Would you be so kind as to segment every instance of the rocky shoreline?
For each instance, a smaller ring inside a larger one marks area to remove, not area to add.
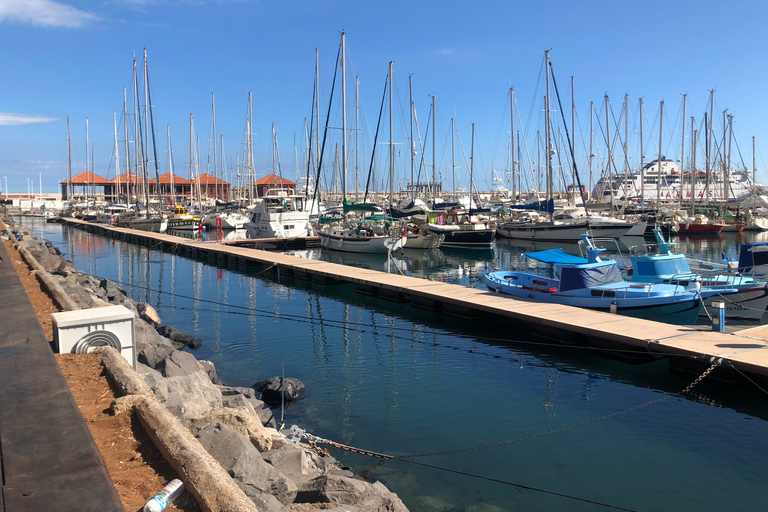
[[[267,404],[281,396],[282,382],[278,376],[259,382],[250,388],[226,386],[219,378],[213,362],[196,359],[186,348],[196,349],[204,342],[163,323],[151,304],[133,301],[115,282],[94,277],[75,269],[51,243],[32,235],[30,231],[9,219],[2,219],[21,254],[37,272],[38,277],[64,310],[121,305],[134,312],[135,338],[138,363],[136,371],[155,397],[221,466],[258,510],[264,512],[364,511],[381,512],[408,512],[401,500],[380,482],[365,479],[343,467],[336,459],[306,444],[288,438],[277,430],[277,424]],[[303,385],[297,379],[285,379],[286,400],[297,399],[304,391]]]

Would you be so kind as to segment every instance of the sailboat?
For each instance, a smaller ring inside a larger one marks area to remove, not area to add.
[[[345,32],[341,33],[342,108],[342,190],[344,219],[341,225],[330,225],[317,230],[322,248],[341,251],[368,253],[386,253],[401,248],[407,240],[407,234],[400,221],[392,217],[373,214],[378,210],[377,206],[366,204],[365,200],[360,204],[350,204],[346,199],[347,154],[346,141],[346,84],[345,73],[346,51]],[[390,128],[390,204],[394,169],[394,147]],[[389,90],[390,105],[392,101],[392,89],[393,63],[390,61],[387,83]],[[390,127],[392,114],[390,106]]]
[[[136,70],[136,61],[134,56],[133,68],[134,88],[135,130],[139,147],[136,148],[136,174],[139,175],[139,155],[141,159],[141,166],[145,198],[145,210],[137,212],[137,216],[133,218],[122,216],[118,217],[118,225],[135,229],[154,232],[165,232],[168,226],[167,221],[164,215],[151,212],[150,205],[148,175],[148,149],[143,142],[148,139],[149,133],[142,130],[138,94],[138,78]],[[149,98],[149,86],[147,62],[147,53],[145,47],[144,55],[145,109],[149,109],[151,116],[151,102]],[[157,174],[157,158],[155,154],[155,166]],[[157,189],[159,194],[160,187],[158,182]],[[147,122],[145,112],[145,128]]]

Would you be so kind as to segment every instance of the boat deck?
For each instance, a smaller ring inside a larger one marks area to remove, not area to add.
[[[768,326],[760,326],[736,331],[731,327],[724,333],[703,330],[700,326],[679,326],[560,305],[504,296],[488,291],[320,261],[228,244],[195,241],[175,236],[93,224],[74,219],[65,219],[66,223],[80,227],[92,232],[181,254],[205,256],[212,261],[219,261],[248,266],[262,266],[284,276],[290,276],[322,284],[351,283],[357,292],[396,302],[411,302],[414,306],[466,318],[479,318],[489,315],[508,318],[527,323],[537,334],[567,343],[580,343],[619,350],[631,349],[647,356],[675,355],[694,356],[686,358],[670,358],[671,367],[678,360],[687,360],[681,371],[700,372],[710,367],[713,358],[723,358],[723,369],[731,372],[735,370],[768,379]]]

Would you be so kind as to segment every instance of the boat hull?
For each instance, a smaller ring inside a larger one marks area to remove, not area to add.
[[[151,232],[157,232],[161,233],[166,231],[168,226],[166,219],[154,218],[148,219],[130,219],[118,222],[118,226],[123,226],[134,229]]]
[[[556,225],[518,224],[509,223],[499,225],[496,230],[498,235],[507,238],[525,240],[530,240],[577,243],[583,234],[589,230],[595,238],[619,238],[627,233],[633,226],[629,224],[621,227],[609,226],[593,226],[588,228],[586,224],[572,225]]]
[[[402,248],[406,241],[406,237],[375,236],[369,237],[348,235],[339,230],[329,229],[331,230],[323,230],[318,233],[321,246],[326,249],[348,252],[361,253],[375,253],[384,254]]]

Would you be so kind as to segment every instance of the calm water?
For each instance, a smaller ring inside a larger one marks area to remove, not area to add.
[[[229,384],[246,386],[280,373],[302,379],[309,393],[285,411],[286,423],[299,425],[316,435],[377,452],[403,455],[476,449],[414,459],[452,472],[393,460],[374,468],[378,460],[333,449],[330,453],[361,473],[368,469],[402,497],[412,511],[422,510],[423,496],[432,496],[452,504],[456,512],[483,503],[508,511],[572,510],[589,511],[607,510],[603,504],[639,511],[747,511],[768,509],[768,496],[762,487],[768,474],[768,400],[753,386],[727,390],[701,383],[689,397],[670,397],[638,409],[570,429],[561,429],[610,415],[682,390],[691,381],[668,373],[666,360],[636,365],[606,359],[587,350],[547,345],[516,322],[460,320],[355,294],[348,285],[322,286],[241,267],[217,266],[91,235],[82,231],[25,218],[34,233],[55,243],[78,269],[123,283],[133,298],[154,304],[164,322],[205,340],[196,357],[215,361],[220,377]],[[396,256],[393,263],[411,275],[477,287],[485,271],[517,265],[520,252],[552,248],[545,245],[518,245],[503,240],[492,250],[443,251]],[[720,238],[680,239],[680,250],[694,256],[720,260],[722,252],[735,257],[744,235],[734,234]],[[330,253],[321,258],[385,271],[387,258]],[[318,257],[316,252],[306,251],[302,257]]]

